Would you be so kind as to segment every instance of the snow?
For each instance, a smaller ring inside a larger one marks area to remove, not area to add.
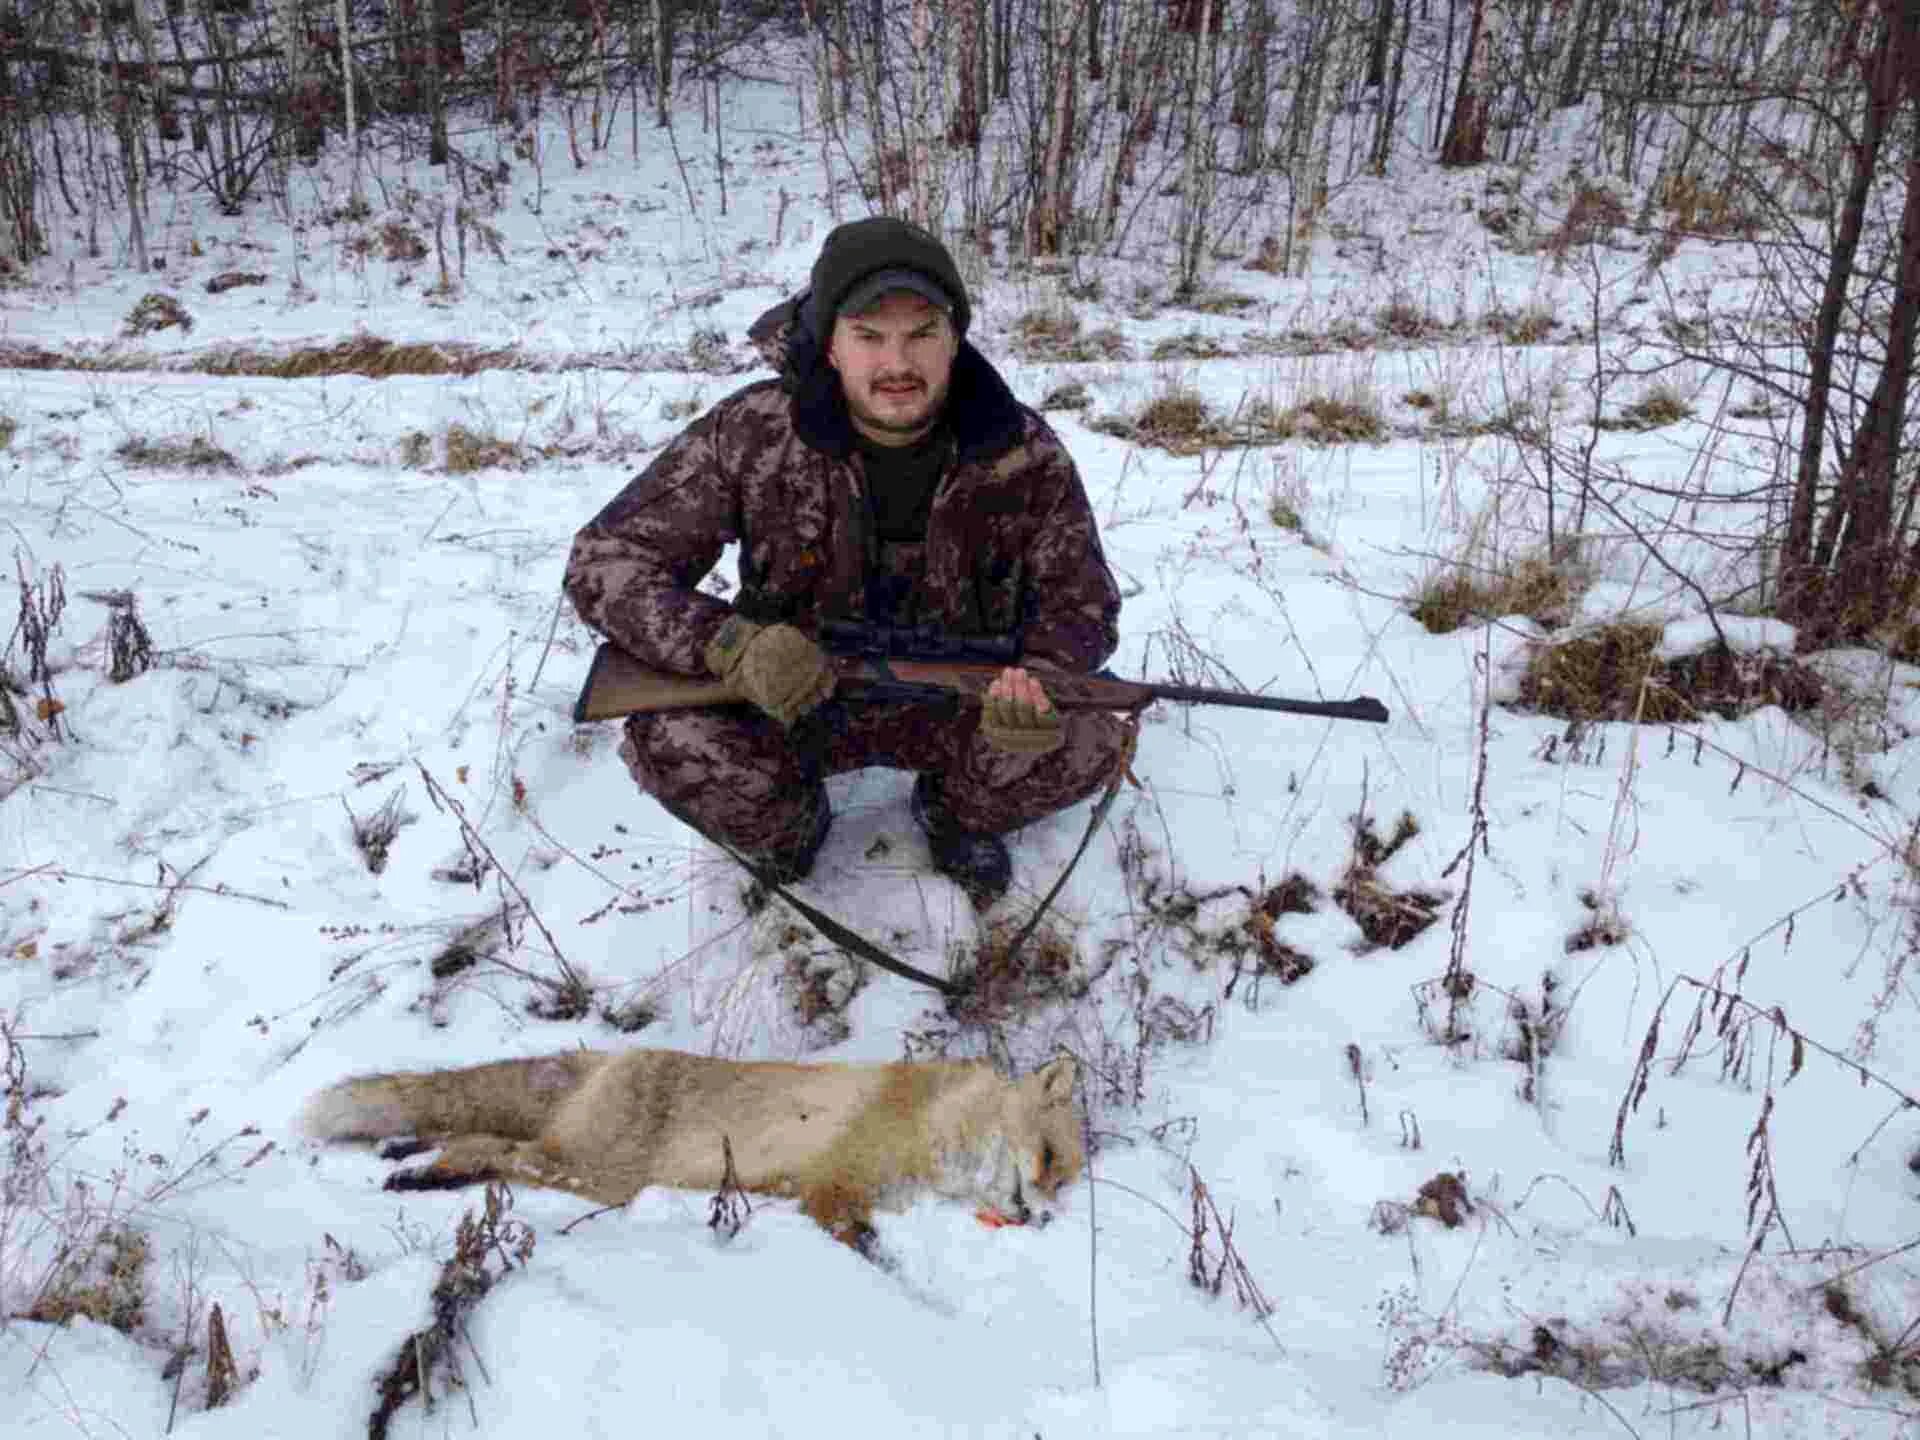
[[[990,267],[977,337],[1026,400],[1082,378],[1093,409],[1050,417],[1080,465],[1128,596],[1118,671],[1328,698],[1375,694],[1394,712],[1385,728],[1208,708],[1149,712],[1135,772],[1059,902],[1082,963],[1107,965],[1094,990],[1013,1035],[1024,1065],[1064,1042],[1086,1059],[1095,1162],[1046,1228],[992,1229],[933,1197],[879,1221],[884,1268],[832,1242],[786,1203],[766,1199],[731,1241],[708,1229],[706,1195],[652,1191],[610,1214],[554,1192],[515,1195],[536,1248],[474,1311],[461,1391],[395,1421],[451,1433],[788,1435],[1512,1437],[1638,1434],[1895,1435],[1911,1427],[1904,1391],[1866,1383],[1863,1363],[1911,1323],[1914,1124],[1898,1110],[1920,1085],[1911,982],[1914,671],[1857,650],[1812,659],[1885,707],[1856,723],[1768,710],[1674,727],[1586,726],[1505,708],[1540,627],[1520,616],[1432,636],[1403,599],[1454,555],[1520,556],[1544,541],[1509,441],[1427,429],[1403,393],[1444,388],[1467,411],[1531,387],[1584,395],[1590,350],[1465,340],[1372,353],[1074,365],[1014,360],[1010,324],[1053,285]],[[454,298],[424,294],[434,270],[360,255],[316,216],[341,190],[331,169],[295,172],[301,240],[264,208],[232,221],[185,202],[155,215],[165,278],[65,257],[0,297],[0,337],[138,368],[0,372],[0,506],[28,580],[64,568],[69,606],[49,651],[69,738],[21,751],[34,768],[0,803],[0,994],[49,1154],[47,1187],[11,1204],[0,1243],[0,1380],[12,1434],[159,1434],[279,1436],[357,1435],[477,1193],[386,1194],[382,1161],[297,1135],[303,1100],[344,1074],[638,1043],[822,1059],[894,1059],[944,1023],[930,999],[883,975],[853,998],[845,1039],[815,1050],[778,990],[780,913],[744,918],[729,863],[633,790],[610,727],[568,721],[595,641],[556,600],[570,535],[692,415],[752,377],[657,369],[658,351],[718,329],[744,367],[746,324],[801,281],[831,217],[779,87],[742,87],[727,213],[689,209],[670,155],[614,150],[516,189]],[[853,927],[936,971],[979,938],[969,907],[926,867],[900,775],[874,770],[833,781],[836,829],[809,895]],[[1533,304],[1584,314],[1579,276],[1472,241],[1469,180],[1422,172],[1413,183],[1354,182],[1337,203],[1382,239],[1399,286],[1445,314]],[[1289,444],[1175,459],[1088,426],[1151,395],[1171,370],[1228,415],[1250,390],[1281,403],[1357,381],[1379,390],[1395,435],[1383,445]],[[1134,340],[1367,325],[1392,286],[1328,237],[1304,279],[1220,270],[1262,303],[1246,316],[1129,318],[1119,298],[1077,306]],[[519,347],[551,367],[435,377],[221,378],[178,368],[220,348],[330,344],[357,334]],[[132,1331],[22,1319],[65,1234],[111,1222],[150,1237],[146,1313]],[[1582,617],[1657,619],[1668,658],[1705,643],[1697,596],[1605,519]],[[1404,811],[1418,824],[1377,880],[1437,897],[1437,921],[1401,949],[1372,949],[1334,901],[1361,813],[1385,840]],[[1296,985],[1236,969],[1253,898],[1297,871],[1321,897],[1272,931],[1316,963]],[[1193,1178],[1206,1184],[1272,1316],[1188,1281]],[[1600,436],[1599,462],[1682,484],[1705,425]],[[645,1001],[660,1018],[634,1038],[596,1018],[537,1019],[559,950],[607,1011]],[[1017,837],[1018,907],[1049,887],[1088,823],[1083,805]],[[104,591],[133,589],[160,664],[123,684],[107,679]],[[1740,578],[1732,549],[1635,514],[1694,584],[1721,595]],[[206,1304],[220,1302],[244,1385],[224,1408],[203,1409]],[[513,891],[441,878],[472,862],[453,800],[537,915],[487,930]],[[1531,1353],[1539,1329],[1592,1358],[1579,1380],[1489,1372],[1488,1357]],[[120,446],[197,437],[232,454],[235,469],[136,468]],[[451,423],[518,445],[516,462],[450,474],[440,451]],[[193,332],[121,338],[125,311],[156,287],[192,310]],[[1458,1230],[1412,1211],[1422,1184],[1459,1172],[1475,1207]],[[407,818],[372,874],[351,829],[391,799]],[[1792,649],[1784,626],[1721,614],[1736,650]],[[1713,252],[1689,245],[1669,264],[1676,292],[1717,272]],[[1779,1219],[1752,1257],[1754,1155]],[[1520,1026],[1551,997],[1557,1027],[1530,1068]],[[270,283],[209,297],[203,280],[244,260]],[[391,193],[442,185],[423,162],[384,161]],[[429,963],[472,930],[481,963],[435,978]],[[1746,1004],[1685,1035],[1707,985]],[[1863,1322],[1843,1324],[1821,1298],[1840,1275]],[[1751,534],[1764,517],[1725,503],[1719,530]],[[162,1367],[184,1336],[197,1348],[177,1389]],[[1713,1355],[1733,1376],[1709,1395],[1692,1380]],[[1569,950],[1569,938],[1603,920],[1613,942]],[[779,190],[795,197],[778,246],[769,242]],[[1645,1097],[1627,1105],[1657,1015]],[[1273,522],[1272,495],[1296,501],[1298,528]],[[1622,278],[1645,257],[1599,251]],[[686,150],[696,191],[713,164]]]

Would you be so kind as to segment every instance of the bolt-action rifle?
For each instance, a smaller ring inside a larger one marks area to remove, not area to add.
[[[986,689],[1003,668],[1020,663],[1020,640],[1013,636],[963,634],[926,626],[902,627],[827,620],[816,638],[829,656],[838,678],[835,697],[844,701],[928,703],[956,708],[980,704]],[[1300,700],[1211,687],[1127,680],[1104,674],[1082,674],[1043,668],[1035,672],[1056,709],[1137,712],[1158,701],[1259,709],[1320,717],[1386,723],[1388,709],[1373,696],[1333,701]],[[612,643],[600,645],[574,709],[575,723],[617,718],[630,714],[740,703],[741,699],[725,681],[682,677],[652,670]]]

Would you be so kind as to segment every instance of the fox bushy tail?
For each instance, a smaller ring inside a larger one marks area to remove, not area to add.
[[[368,1075],[347,1079],[313,1096],[301,1114],[301,1129],[313,1138],[370,1140],[402,1135],[485,1134],[520,1140],[536,1139],[556,1107],[604,1062],[604,1055],[577,1050],[552,1056],[502,1061],[468,1068]]]

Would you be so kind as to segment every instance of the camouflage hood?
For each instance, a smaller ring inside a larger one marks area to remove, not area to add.
[[[799,296],[763,316],[748,333],[765,356],[771,350],[782,377],[736,391],[687,428],[576,536],[564,584],[582,619],[650,666],[687,675],[703,674],[702,651],[731,610],[812,630],[825,618],[865,618],[872,552],[864,472],[836,372],[824,363]],[[956,359],[946,415],[957,451],[932,500],[918,600],[920,618],[960,631],[1022,634],[1026,653],[1078,671],[1098,668],[1116,646],[1120,600],[1082,484],[1065,447],[1037,413],[1019,403],[990,363],[965,341]],[[734,606],[696,587],[732,542],[739,542],[739,587]]]

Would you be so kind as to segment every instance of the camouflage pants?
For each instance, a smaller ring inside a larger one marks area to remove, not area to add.
[[[961,825],[975,832],[1004,833],[1056,812],[1095,792],[1112,777],[1125,745],[1127,725],[1109,712],[1081,711],[1062,715],[1066,743],[1048,755],[1009,755],[978,737],[979,712],[915,704],[829,702],[789,733],[760,712],[739,706],[638,714],[629,718],[620,752],[641,787],[672,813],[704,834],[753,855],[769,854],[813,832],[819,807],[826,804],[823,777],[873,765],[938,775],[946,804]]]

